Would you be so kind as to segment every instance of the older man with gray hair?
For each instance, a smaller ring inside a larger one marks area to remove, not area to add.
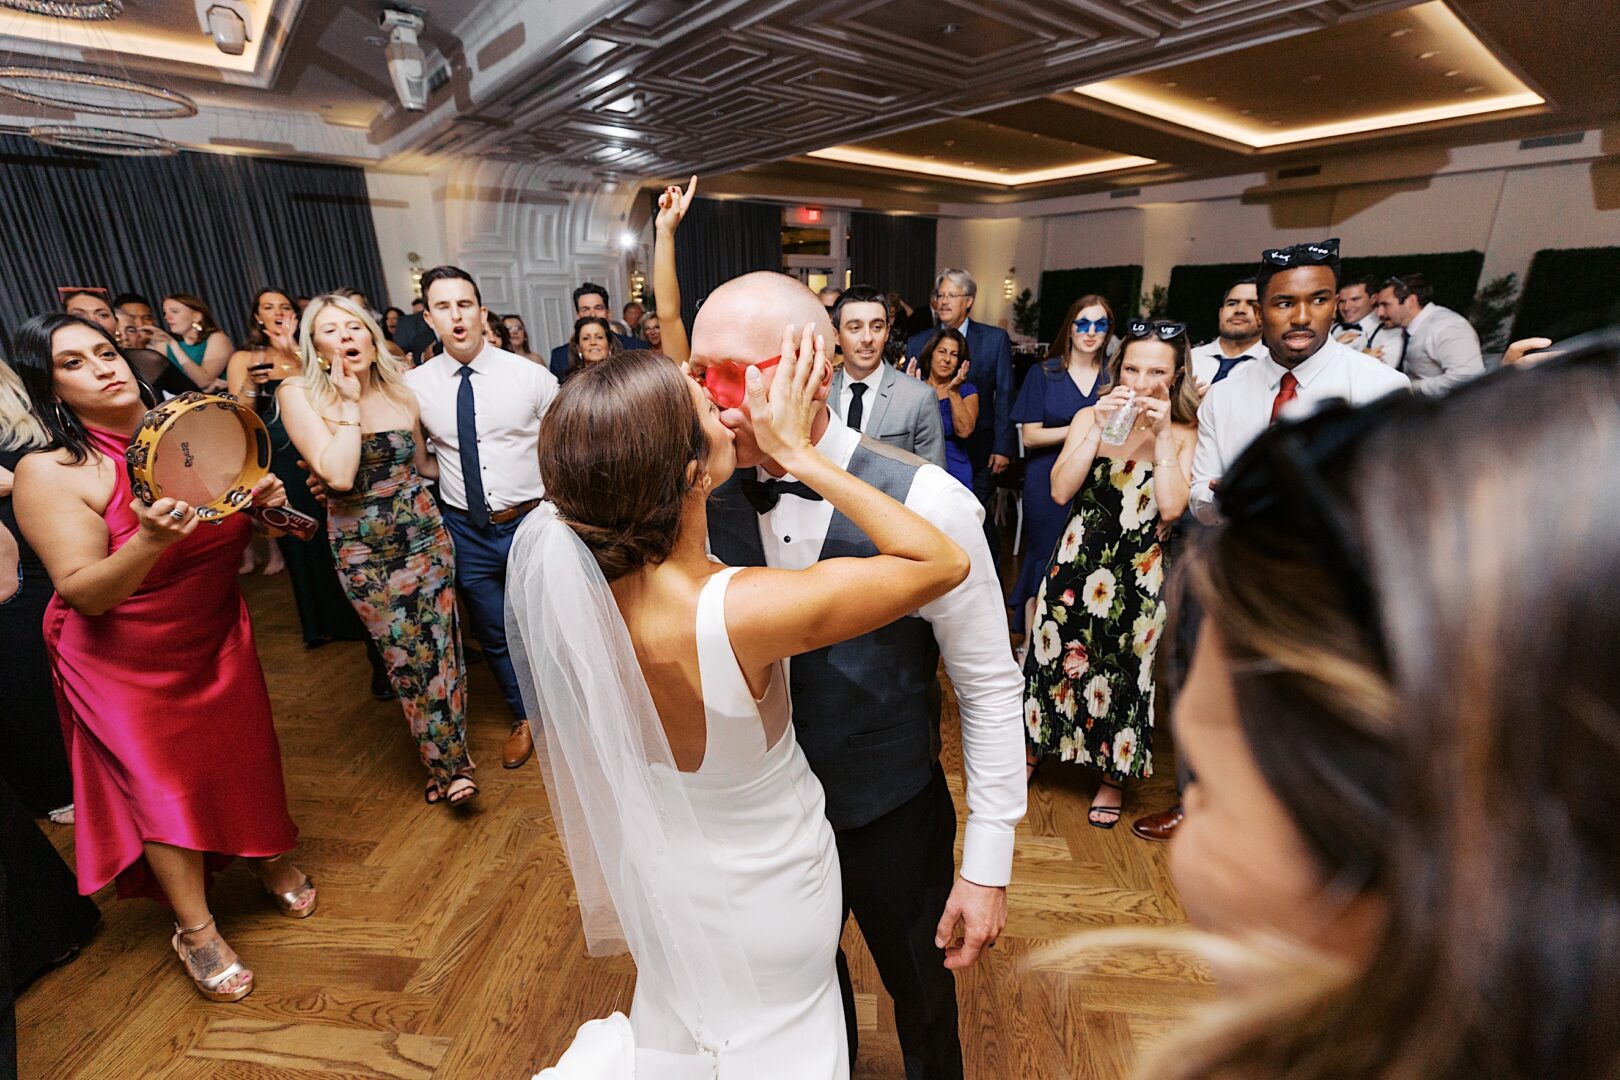
[[[931,300],[941,328],[956,329],[967,339],[972,381],[979,393],[979,415],[973,436],[969,440],[968,451],[974,474],[973,491],[988,512],[995,485],[994,476],[1007,468],[1016,452],[1014,428],[1010,414],[1014,393],[1010,339],[1004,330],[974,321],[969,317],[978,291],[973,275],[964,269],[946,268],[937,275]],[[906,343],[907,359],[917,359],[934,330],[914,334]]]

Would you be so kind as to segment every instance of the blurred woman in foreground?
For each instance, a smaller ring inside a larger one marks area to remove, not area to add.
[[[1180,896],[1195,924],[1252,945],[1270,962],[1234,985],[1235,1009],[1170,1046],[1142,1071],[1149,1077],[1427,1077],[1612,1077],[1620,1067],[1620,713],[1620,605],[1620,474],[1591,464],[1611,460],[1620,437],[1620,339],[1610,334],[1531,369],[1504,370],[1438,398],[1396,397],[1356,410],[1340,406],[1265,433],[1223,479],[1218,494],[1226,522],[1189,561],[1191,585],[1207,612],[1191,673],[1177,706],[1177,736],[1196,776],[1170,856]]]

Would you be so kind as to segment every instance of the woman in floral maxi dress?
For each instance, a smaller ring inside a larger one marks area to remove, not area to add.
[[[1051,477],[1053,500],[1074,499],[1072,513],[1039,587],[1030,648],[1025,659],[1025,718],[1032,763],[1049,754],[1095,768],[1102,777],[1087,820],[1094,826],[1109,830],[1120,820],[1124,780],[1150,777],[1154,655],[1165,620],[1162,588],[1167,566],[1160,531],[1186,509],[1196,431],[1197,391],[1191,376],[1185,328],[1176,322],[1134,320],[1112,366],[1112,390],[1096,404],[1077,413]],[[1137,416],[1121,445],[1105,444],[1100,436],[1112,416],[1134,399]]]

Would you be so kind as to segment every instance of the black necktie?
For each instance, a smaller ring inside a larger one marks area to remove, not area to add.
[[[1411,336],[1408,330],[1403,329],[1402,334],[1402,351],[1401,356],[1396,366],[1396,370],[1404,372]]]
[[[462,380],[458,391],[456,415],[459,454],[465,486],[468,513],[477,528],[484,529],[489,525],[489,511],[482,482],[477,433],[474,395],[470,380],[473,370],[468,364],[460,364],[458,374]]]
[[[758,514],[763,515],[774,509],[783,494],[788,494],[814,501],[822,501],[822,496],[806,485],[799,481],[767,480],[763,481],[749,477],[741,477],[741,485],[743,494]]]
[[[1218,371],[1212,380],[1211,385],[1219,382],[1226,378],[1237,365],[1253,358],[1248,354],[1244,354],[1237,357],[1230,358],[1223,356],[1218,357]]]
[[[856,431],[860,431],[863,418],[863,396],[868,387],[865,383],[855,382],[849,388],[853,396],[849,408],[846,422],[847,426]]]

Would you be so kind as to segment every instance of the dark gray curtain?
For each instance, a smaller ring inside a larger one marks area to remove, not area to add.
[[[925,310],[936,273],[937,218],[854,211],[851,215],[849,234],[849,257],[853,283],[871,285],[885,292],[896,291],[916,309]]]
[[[0,346],[8,329],[26,318],[56,308],[58,286],[94,286],[143,293],[156,305],[167,292],[192,292],[204,299],[233,341],[243,339],[251,297],[260,287],[273,286],[308,296],[342,286],[358,287],[379,310],[388,301],[363,171],[353,167],[195,153],[153,159],[108,157],[54,151],[24,136],[0,134]]]
[[[677,233],[676,265],[682,300],[682,314],[689,332],[699,305],[717,286],[739,275],[760,270],[782,270],[781,232],[782,214],[780,206],[736,200],[722,200],[695,198]]]

